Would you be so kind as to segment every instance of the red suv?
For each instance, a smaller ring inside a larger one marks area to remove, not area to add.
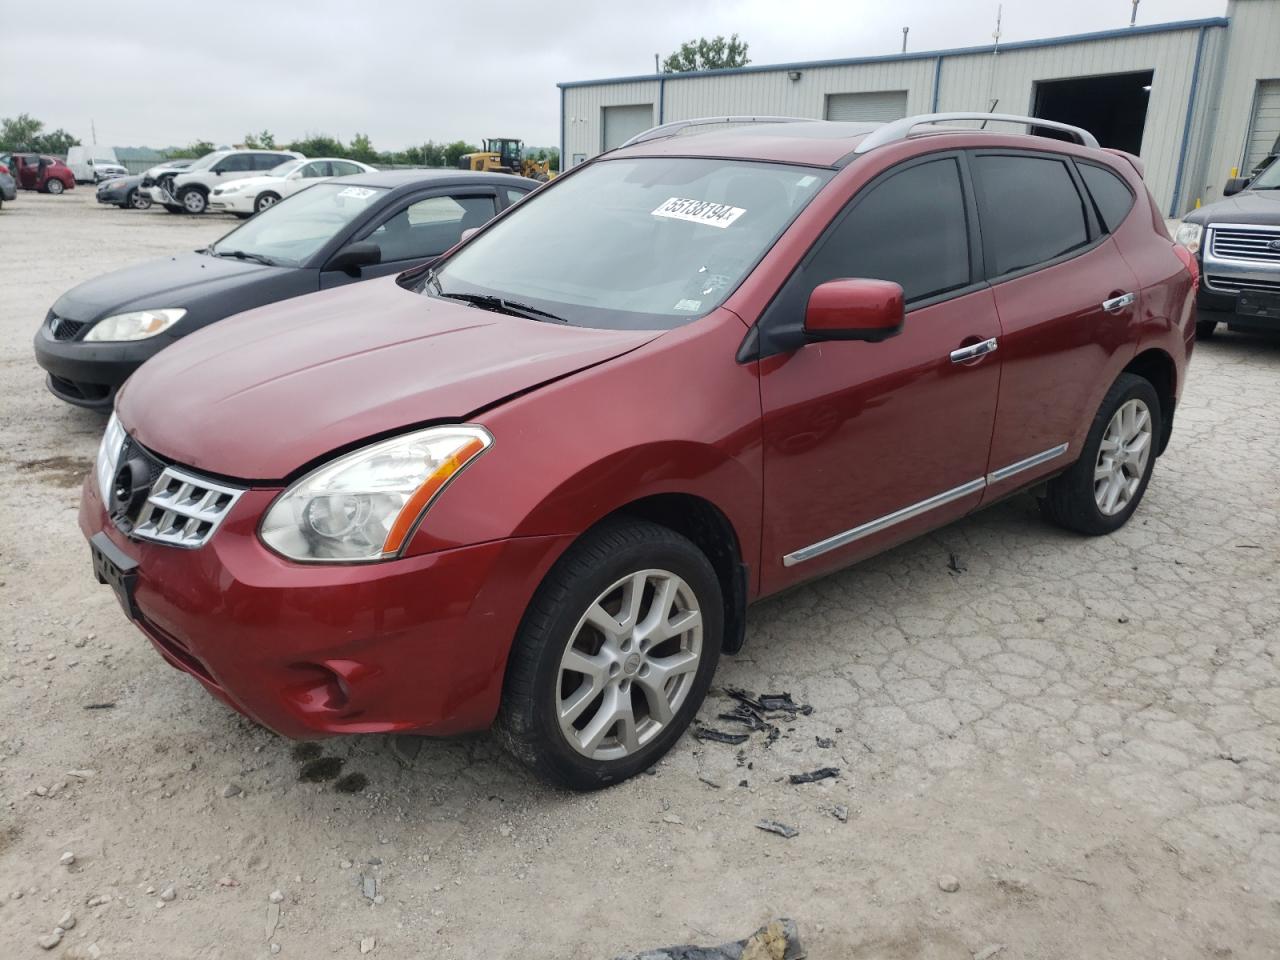
[[[13,174],[20,189],[44,192],[52,194],[60,194],[75,187],[75,180],[73,172],[63,161],[51,156],[34,154],[12,154],[15,167]]]
[[[873,126],[820,122],[684,123],[658,128],[544,186],[428,267],[259,308],[186,337],[143,366],[121,391],[79,513],[98,574],[163,656],[233,707],[288,737],[404,731],[444,734],[494,727],[506,746],[548,780],[586,790],[619,781],[649,766],[678,739],[705,696],[721,652],[740,649],[750,602],[850,564],[1024,489],[1035,492],[1049,520],[1086,535],[1114,532],[1134,513],[1168,440],[1194,339],[1195,260],[1170,240],[1132,157],[1100,149],[1086,132],[1062,128],[1080,142],[939,126],[942,115]]]

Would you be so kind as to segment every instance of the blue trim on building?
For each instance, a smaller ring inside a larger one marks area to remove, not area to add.
[[[991,54],[995,45],[979,46],[863,57],[748,66],[715,70],[639,75],[557,83],[560,89],[651,81],[678,80],[717,76],[859,65],[972,55]],[[1131,27],[1044,39],[1004,43],[999,46],[1000,53],[1096,41],[1117,39],[1141,35],[1194,30],[1228,26],[1230,20],[1226,16]]]
[[[1178,208],[1180,204],[1184,168],[1190,141],[1192,120],[1197,97],[1199,77],[1206,31],[1206,27],[1201,27],[1199,32],[1187,106],[1184,121],[1184,127],[1175,176],[1175,180],[1169,213],[1170,218],[1179,216]]]
[[[940,86],[943,58],[940,56],[936,58],[935,63],[931,104],[931,112],[937,113],[939,106]]]

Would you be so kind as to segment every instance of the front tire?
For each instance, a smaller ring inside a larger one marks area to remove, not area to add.
[[[151,196],[136,188],[130,191],[127,197],[127,206],[137,210],[146,210],[150,208],[152,204]]]
[[[1156,447],[1163,425],[1160,401],[1150,381],[1132,374],[1122,373],[1106,394],[1092,425],[1079,458],[1067,471],[1049,481],[1045,498],[1040,501],[1045,516],[1062,527],[1082,534],[1094,536],[1110,533],[1124,525],[1140,503],[1150,479],[1156,457]]]
[[[62,194],[65,188],[63,183],[59,180],[55,179],[46,180],[45,191],[52,195],[58,195]]]
[[[1198,320],[1196,323],[1196,329],[1195,334],[1197,340],[1207,340],[1214,336],[1218,323],[1216,320]]]
[[[203,214],[207,207],[207,195],[197,187],[187,187],[182,190],[177,198],[180,202],[183,211],[189,214],[198,215]]]
[[[552,568],[531,601],[513,644],[495,731],[502,744],[546,782],[576,790],[596,790],[622,781],[650,767],[673,746],[699,709],[713,678],[723,638],[723,600],[717,575],[704,554],[688,539],[665,527],[639,519],[607,522],[583,535]]]
[[[254,214],[260,213],[276,203],[281,199],[279,195],[273,192],[268,191],[261,194],[255,199],[254,206]]]

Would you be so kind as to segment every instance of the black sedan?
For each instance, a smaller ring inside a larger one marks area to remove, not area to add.
[[[55,302],[34,338],[36,360],[48,372],[47,385],[57,398],[76,405],[105,411],[111,408],[117,389],[136,368],[176,339],[233,314],[281,300],[366,279],[398,273],[441,254],[459,240],[465,230],[478,227],[540,185],[534,181],[512,175],[451,170],[418,170],[365,174],[322,181],[264,210],[207,248],[119,270],[74,287]]]
[[[96,199],[98,203],[117,206],[121,208],[148,209],[152,202],[148,192],[140,188],[142,176],[134,176],[117,177],[101,182],[96,191]]]

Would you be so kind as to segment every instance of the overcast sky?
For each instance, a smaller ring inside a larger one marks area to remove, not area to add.
[[[562,0],[510,3],[505,0],[370,0],[360,3],[319,0],[241,0],[137,6],[61,0],[55,4],[8,2],[0,31],[0,118],[26,112],[89,143],[91,119],[101,144],[169,146],[206,138],[220,145],[241,141],[246,132],[270,129],[280,141],[323,132],[345,140],[364,131],[377,149],[398,149],[413,143],[513,135],[532,145],[558,144],[558,82],[653,72],[653,53],[668,54],[687,38],[739,33],[754,64],[898,52],[902,26],[910,26],[909,49],[916,51],[991,43],[997,0],[670,0]],[[1003,43],[1127,26],[1131,0],[1003,0]],[[1141,0],[1139,24],[1224,15],[1226,0]]]

